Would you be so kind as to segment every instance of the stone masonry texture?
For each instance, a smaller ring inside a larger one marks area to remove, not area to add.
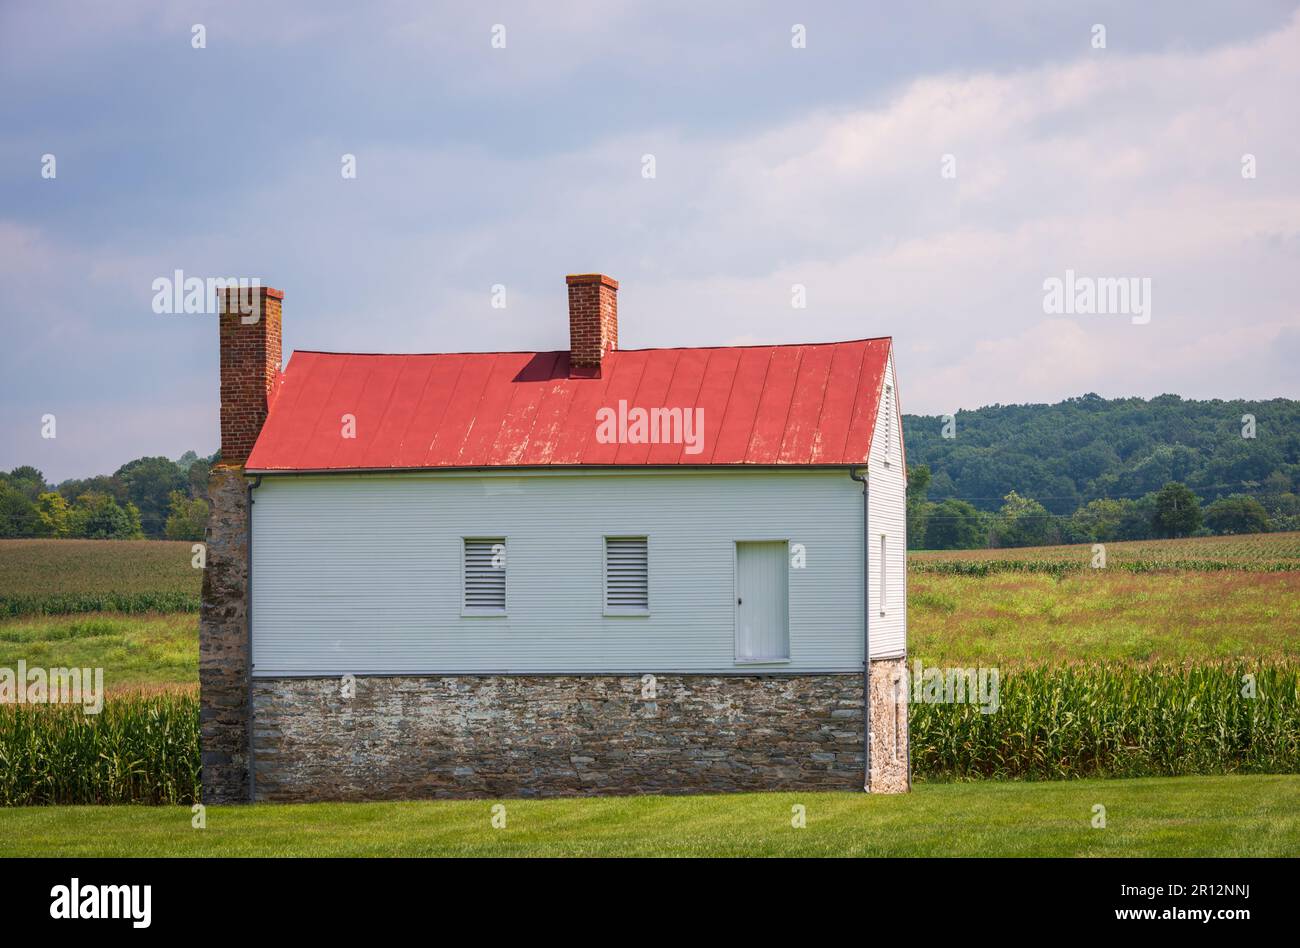
[[[908,703],[905,656],[900,658],[873,660],[871,664],[871,703],[872,751],[871,793],[901,793],[909,790],[908,762]]]
[[[254,679],[254,763],[256,799],[276,801],[574,796],[780,790],[863,790],[861,674],[776,677],[658,675],[651,698],[638,676],[444,676],[358,677],[348,698],[341,678]]]
[[[209,484],[210,514],[206,535],[206,566],[203,576],[199,629],[200,735],[202,770],[202,796],[205,804],[248,801],[248,718],[249,648],[247,618],[248,548],[246,483],[241,469],[218,466],[212,472]]]

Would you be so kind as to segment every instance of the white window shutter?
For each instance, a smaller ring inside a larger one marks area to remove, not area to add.
[[[613,611],[645,611],[649,609],[648,588],[648,539],[644,537],[605,537],[605,581],[606,609]]]
[[[504,612],[506,608],[506,575],[505,538],[464,538],[463,584],[464,596],[463,606],[466,611],[477,612]]]

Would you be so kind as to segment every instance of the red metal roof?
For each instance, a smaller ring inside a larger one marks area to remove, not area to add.
[[[569,352],[383,355],[298,351],[293,354],[246,467],[250,472],[596,465],[837,465],[866,463],[892,340],[883,338],[829,344],[612,351],[605,356],[600,379],[569,378]],[[619,411],[620,400],[634,419],[633,409],[702,409],[702,434],[695,453],[684,443],[605,443],[598,435],[598,410]],[[355,437],[343,437],[344,415],[354,416]]]

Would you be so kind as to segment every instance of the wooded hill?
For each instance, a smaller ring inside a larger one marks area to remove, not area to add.
[[[945,417],[904,415],[903,422],[908,466],[925,465],[931,470],[930,501],[960,498],[985,511],[998,510],[1011,490],[1039,501],[1050,512],[1064,516],[1096,498],[1138,498],[1174,480],[1188,485],[1206,503],[1232,494],[1290,493],[1300,480],[1300,401],[1280,398],[1266,401],[1197,401],[1166,394],[1150,400],[1137,398],[1109,399],[1089,394],[1054,404],[996,405],[956,413],[951,437],[944,437]]]
[[[1167,394],[1154,399],[1106,399],[1091,394],[1050,405],[994,405],[952,416],[903,416],[909,469],[908,538],[910,549],[946,549],[991,546],[1019,546],[1213,534],[1231,534],[1300,529],[1300,402],[1283,398],[1266,401],[1195,401]]]

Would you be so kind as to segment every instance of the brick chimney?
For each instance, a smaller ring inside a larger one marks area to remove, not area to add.
[[[282,352],[281,324],[283,291],[268,287],[239,288],[231,287],[223,291],[219,317],[220,355],[220,410],[221,462],[226,465],[244,465],[265,420],[279,380]]]
[[[604,274],[577,274],[565,276],[568,289],[570,328],[570,374],[579,377],[600,377],[601,362],[606,352],[617,349],[618,335],[617,300],[618,281]]]

